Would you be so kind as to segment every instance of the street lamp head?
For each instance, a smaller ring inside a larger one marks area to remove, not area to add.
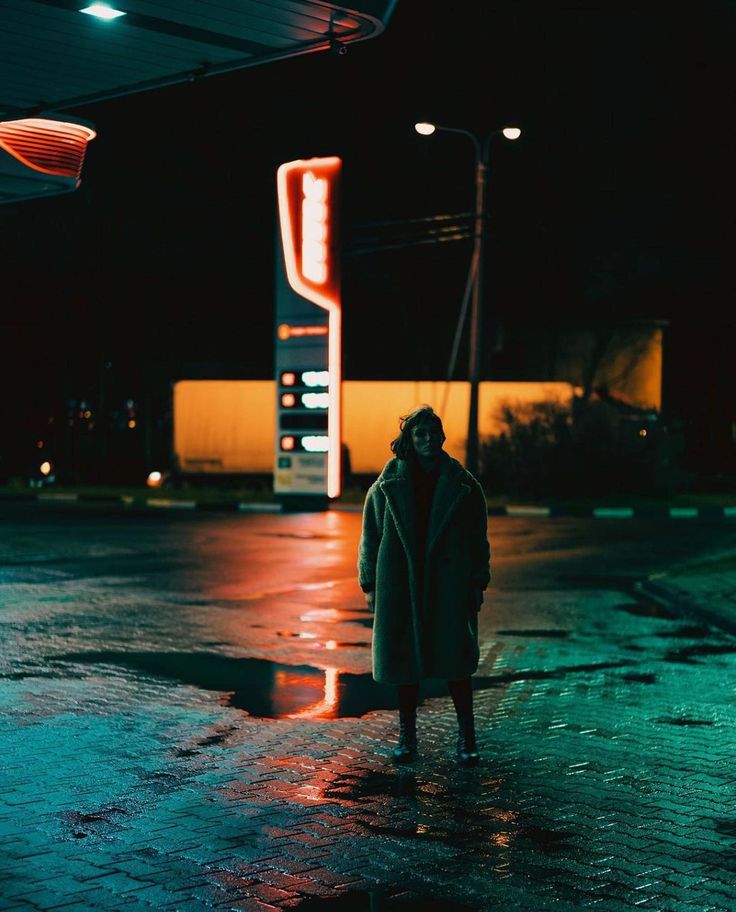
[[[419,122],[414,125],[416,132],[422,135],[427,136],[432,135],[436,131],[436,127],[434,124],[427,122]]]
[[[521,134],[521,129],[516,127],[504,127],[501,131],[506,139],[511,140],[515,140],[519,138]]]

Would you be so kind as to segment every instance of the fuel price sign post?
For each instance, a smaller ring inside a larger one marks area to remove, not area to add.
[[[275,357],[277,404],[274,475],[274,492],[284,509],[315,510],[326,509],[330,499],[338,497],[341,491],[341,313],[339,235],[339,187],[341,160],[335,157],[293,161],[280,166],[277,172],[279,230],[276,245]]]

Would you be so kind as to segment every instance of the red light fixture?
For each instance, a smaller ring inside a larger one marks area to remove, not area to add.
[[[44,118],[28,118],[0,122],[0,202],[10,202],[73,191],[81,184],[81,173],[88,143],[97,136],[95,130],[85,124]]]

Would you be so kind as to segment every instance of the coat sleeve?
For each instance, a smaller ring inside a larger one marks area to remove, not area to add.
[[[488,508],[485,494],[480,484],[475,480],[471,497],[471,539],[473,551],[473,573],[472,578],[474,588],[485,590],[490,582],[490,561],[491,555],[488,534]]]
[[[359,585],[364,592],[374,591],[376,583],[376,569],[378,550],[381,541],[383,521],[383,495],[375,484],[367,492],[363,510],[362,527],[362,532],[359,545],[358,568]]]

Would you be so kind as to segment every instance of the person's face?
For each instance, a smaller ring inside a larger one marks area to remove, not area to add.
[[[443,439],[443,435],[439,426],[431,422],[421,422],[411,429],[411,436],[414,449],[417,455],[430,458],[438,455],[442,447]]]

